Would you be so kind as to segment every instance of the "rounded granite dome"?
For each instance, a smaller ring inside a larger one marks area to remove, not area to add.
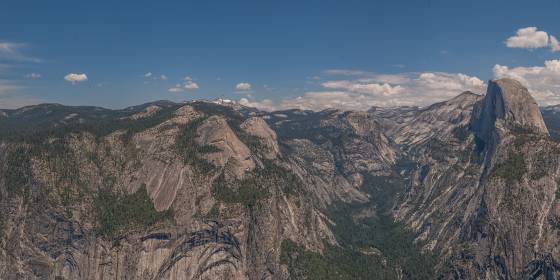
[[[519,128],[532,133],[543,134],[548,134],[548,132],[537,103],[526,88],[519,82],[515,80],[507,78],[489,81],[488,87],[486,95],[476,107],[473,113],[473,120],[472,127],[484,140],[488,137],[490,132],[495,129],[495,124],[498,119],[502,120],[506,127],[511,128]]]

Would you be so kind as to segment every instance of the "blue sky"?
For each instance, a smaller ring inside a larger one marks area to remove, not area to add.
[[[231,1],[35,1],[2,1],[0,12],[0,107],[7,108],[44,102],[54,102],[72,105],[97,105],[112,108],[119,108],[159,99],[179,100],[224,97],[267,109],[298,107],[317,109],[328,107],[363,109],[369,106],[424,105],[456,95],[466,89],[484,93],[484,81],[499,76],[511,76],[522,80],[533,92],[540,104],[560,103],[560,69],[556,69],[560,52],[554,50],[552,37],[560,37],[559,1]],[[508,47],[506,41],[521,28],[536,27],[523,35]]]

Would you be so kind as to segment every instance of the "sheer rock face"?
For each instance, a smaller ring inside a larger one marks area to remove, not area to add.
[[[391,139],[397,143],[406,146],[412,146],[421,144],[431,139],[438,135],[450,135],[451,130],[456,127],[468,125],[470,119],[473,106],[480,100],[481,96],[470,92],[464,92],[450,100],[434,104],[426,108],[420,109],[413,111],[411,109],[399,111],[392,114],[385,112],[374,111],[373,114],[380,116],[388,115],[388,119],[395,122],[390,126],[386,132]]]
[[[483,100],[474,110],[474,115],[472,128],[483,139],[488,139],[496,126],[504,126],[510,129],[520,128],[538,134],[549,134],[538,106],[536,102],[525,87],[515,80],[505,78],[489,82],[487,93]]]
[[[264,152],[266,158],[270,159],[274,159],[280,152],[277,140],[277,136],[275,132],[268,125],[265,120],[259,117],[250,117],[241,124],[241,128],[245,131],[250,135],[260,138],[262,142],[266,148]]]
[[[216,116],[211,116],[197,129],[198,135],[197,142],[202,145],[212,145],[220,150],[217,152],[210,153],[205,157],[215,165],[221,167],[227,166],[228,170],[232,172],[237,178],[241,178],[245,172],[253,170],[255,168],[255,164],[251,157],[251,152],[247,146],[240,140],[229,126],[227,122],[224,118]]]

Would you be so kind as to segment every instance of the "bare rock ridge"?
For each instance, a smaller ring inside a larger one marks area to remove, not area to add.
[[[521,129],[538,134],[548,134],[548,131],[536,102],[527,89],[519,82],[512,79],[505,78],[489,82],[487,93],[483,100],[475,106],[473,113],[473,121],[471,126],[475,133],[482,139],[488,140],[490,135],[496,128]]]

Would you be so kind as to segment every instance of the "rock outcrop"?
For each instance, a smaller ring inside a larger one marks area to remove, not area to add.
[[[231,171],[237,178],[241,178],[245,172],[251,171],[255,167],[255,163],[251,158],[251,150],[240,140],[229,126],[227,122],[224,118],[217,116],[211,116],[203,122],[197,130],[197,142],[201,145],[210,145],[216,147],[218,151],[206,154],[206,158],[215,165],[221,167],[227,166],[229,171]]]
[[[264,152],[266,158],[270,159],[274,159],[280,152],[278,144],[277,137],[276,133],[269,127],[265,120],[261,118],[257,117],[250,117],[242,123],[240,127],[250,135],[257,137],[261,140],[265,148],[263,152]]]
[[[494,81],[490,81],[486,95],[481,103],[475,107],[472,128],[482,139],[488,139],[493,131],[497,128],[518,129],[523,129],[535,134],[549,134],[538,106],[536,102],[525,87],[520,83],[512,79],[504,78]]]

